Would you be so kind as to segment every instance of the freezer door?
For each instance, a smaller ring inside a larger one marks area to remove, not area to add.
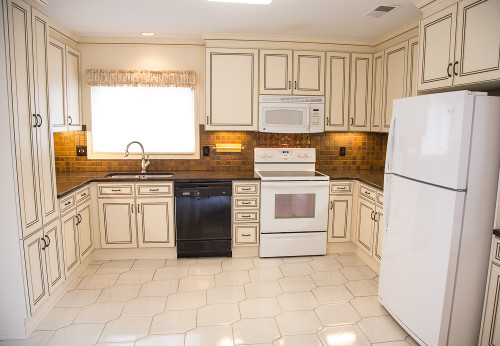
[[[384,234],[379,286],[379,299],[388,310],[410,333],[427,345],[445,345],[450,319],[454,283],[456,272],[462,217],[466,192],[458,192],[421,183],[395,176],[386,175],[385,185],[386,189],[384,211]]]
[[[393,173],[406,177],[453,189],[466,189],[466,182],[472,122],[474,96],[469,95],[467,91],[453,92],[427,95],[395,100],[393,108],[393,115],[388,142],[388,147],[386,161],[386,172]]]

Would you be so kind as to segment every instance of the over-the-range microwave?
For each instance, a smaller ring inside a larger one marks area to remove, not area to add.
[[[263,132],[280,133],[315,133],[324,132],[324,96],[295,96],[273,95],[259,95],[259,131]]]

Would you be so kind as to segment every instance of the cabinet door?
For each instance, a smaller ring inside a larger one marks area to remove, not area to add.
[[[373,76],[372,99],[372,106],[371,127],[371,131],[376,132],[381,131],[382,123],[382,104],[383,82],[384,54],[384,50],[375,54],[373,58]]]
[[[173,198],[142,198],[137,200],[137,218],[139,238],[139,247],[175,247],[174,234],[174,225],[173,202]]]
[[[282,50],[260,50],[260,94],[292,94],[292,51]]]
[[[23,234],[27,235],[42,227],[42,214],[39,189],[37,138],[36,140],[38,119],[36,113],[34,99],[34,89],[31,36],[31,14],[30,7],[22,1],[8,1],[8,8],[9,40],[11,85],[13,101],[12,105],[17,173],[19,200]]]
[[[413,96],[417,96],[418,67],[419,41],[418,37],[414,37],[408,41],[408,55],[407,66],[406,89],[406,96],[409,97]]]
[[[64,268],[62,244],[61,227],[59,218],[48,225],[44,226],[44,236],[46,240],[45,257],[46,260],[47,276],[49,288],[49,293],[54,292],[57,287],[64,281]]]
[[[64,259],[66,278],[68,278],[77,267],[80,262],[78,242],[78,238],[77,225],[78,219],[74,210],[64,215],[61,219],[61,224],[63,241]]]
[[[454,85],[459,85],[484,81],[496,80],[500,79],[500,23],[499,17],[500,11],[500,1],[496,0],[466,0],[458,2],[457,29],[457,43],[455,48]]]
[[[293,94],[300,95],[324,95],[324,67],[325,53],[310,51],[294,51],[294,62],[293,67],[294,69]]]
[[[421,20],[420,24],[419,71],[418,90],[423,90],[451,86],[453,81],[452,74],[452,67],[454,61],[455,43],[455,36],[457,5],[453,5],[435,14]]]
[[[486,295],[481,335],[480,345],[483,346],[500,345],[500,266],[493,262],[490,266],[490,270],[487,289],[486,287]]]
[[[367,253],[371,256],[373,251],[372,247],[373,241],[373,233],[374,225],[373,216],[375,212],[375,208],[374,204],[368,202],[360,198],[358,206],[358,213],[357,236],[357,244]]]
[[[91,224],[91,200],[89,199],[81,205],[78,205],[77,211],[78,225],[79,245],[80,257],[82,261],[89,255],[94,247],[93,240]]]
[[[29,298],[32,314],[48,297],[48,288],[46,282],[45,256],[44,251],[46,242],[43,236],[43,229],[41,229],[24,240],[24,251],[28,288]]]
[[[48,94],[47,51],[48,43],[48,26],[47,17],[36,10],[32,8],[32,21],[35,89],[35,104],[38,121],[37,129],[38,170],[40,185],[41,202],[43,223],[46,224],[59,217],[55,175],[55,162],[53,146],[53,138],[50,124]]]
[[[370,131],[371,101],[372,71],[372,54],[353,54],[351,56],[351,76],[350,111],[350,131]]]
[[[66,47],[66,65],[67,87],[67,107],[68,125],[73,126],[78,126],[82,125],[80,109],[80,53],[70,47]]]
[[[379,262],[381,261],[382,247],[383,242],[384,226],[383,212],[381,208],[377,207],[376,209],[374,228],[374,250],[373,256],[376,261]]]
[[[66,81],[65,60],[65,45],[58,41],[52,38],[49,38],[48,55],[48,70],[50,95],[49,104],[51,123],[54,131],[63,131],[67,130],[66,115],[66,98],[65,85]]]
[[[348,130],[349,118],[349,84],[350,62],[350,53],[344,53],[328,52],[326,59],[326,69],[327,83],[326,81],[325,128],[326,131],[335,131]]]
[[[99,199],[99,216],[100,222],[101,244],[102,248],[131,248],[137,246],[137,241],[135,207],[133,198],[116,199]]]
[[[407,58],[408,42],[403,42],[403,43],[396,45],[385,50],[384,65],[384,72],[382,112],[382,132],[389,132],[392,116],[393,100],[405,97],[406,81],[406,68]]]
[[[250,49],[217,49],[207,48],[206,53],[206,102],[207,118],[205,130],[241,130],[246,131],[257,130],[258,100],[258,50]]]
[[[340,195],[336,196],[330,196],[328,227],[328,242],[340,242],[349,241],[351,237],[350,237],[352,206],[352,195]]]

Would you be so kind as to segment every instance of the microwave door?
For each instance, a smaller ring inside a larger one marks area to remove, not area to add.
[[[260,131],[264,132],[287,133],[305,133],[309,132],[309,105],[285,104],[282,103],[278,104],[261,104],[260,125]]]

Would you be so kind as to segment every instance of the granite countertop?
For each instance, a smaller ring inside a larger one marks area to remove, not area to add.
[[[172,177],[168,178],[156,178],[152,177],[147,179],[134,178],[130,177],[122,178],[105,178],[106,175],[114,173],[129,173],[127,172],[92,171],[86,172],[56,172],[57,192],[59,198],[69,193],[73,192],[87,183],[94,182],[133,182],[170,181],[183,182],[197,180],[229,181],[236,180],[255,180],[260,178],[255,175],[253,170],[238,171],[230,170],[222,170],[218,171],[172,171]],[[383,189],[383,171],[369,170],[318,170],[329,176],[331,180],[358,180],[364,183],[380,189]],[[162,173],[152,171],[150,173]]]

